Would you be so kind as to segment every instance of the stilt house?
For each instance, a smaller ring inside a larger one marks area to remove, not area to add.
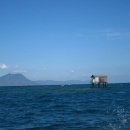
[[[98,83],[98,87],[100,87],[101,82],[103,85],[103,87],[107,87],[108,85],[108,83],[107,76],[103,76],[93,75],[91,76],[92,80],[91,83],[92,81],[92,87],[94,87],[94,84]]]

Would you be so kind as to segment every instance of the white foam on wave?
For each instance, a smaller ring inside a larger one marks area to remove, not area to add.
[[[111,117],[115,116],[114,117],[110,122],[109,120],[108,125],[109,126],[105,127],[105,129],[118,130],[122,130],[128,128],[126,127],[130,127],[129,125],[130,121],[130,112],[129,112],[123,108],[121,107],[117,107],[115,104],[114,107],[109,109],[107,112],[108,115],[106,115]]]

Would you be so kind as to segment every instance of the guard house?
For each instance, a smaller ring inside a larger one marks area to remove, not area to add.
[[[108,85],[107,76],[103,76],[93,75],[91,76],[92,80],[91,83],[92,81],[92,86],[93,88],[96,83],[98,84],[98,87],[100,87],[101,82],[103,85],[103,87],[108,87]]]

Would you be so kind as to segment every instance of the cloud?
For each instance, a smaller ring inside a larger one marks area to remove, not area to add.
[[[81,30],[75,35],[78,37],[82,37],[91,38],[95,37],[93,38],[98,37],[102,37],[106,36],[106,33],[108,33],[112,31],[112,29],[84,29],[86,30]]]
[[[4,64],[2,64],[1,66],[0,64],[0,69],[6,69],[10,66],[8,66]]]
[[[16,73],[26,73],[26,71],[24,70],[16,70],[12,72]]]
[[[116,29],[116,30],[113,28],[107,28],[105,29],[94,29],[80,30],[76,35],[77,37],[81,37],[82,39],[82,37],[95,38],[103,37],[113,39],[126,39],[130,38],[130,34],[129,30],[121,30],[117,29],[119,30]]]
[[[76,72],[73,70],[71,70],[71,74],[74,74]]]
[[[15,68],[18,68],[18,65],[15,65]]]
[[[83,34],[76,34],[77,37],[87,37]]]
[[[112,37],[117,37],[126,38],[130,38],[130,33],[123,33],[117,32],[115,33],[108,33],[107,36]]]

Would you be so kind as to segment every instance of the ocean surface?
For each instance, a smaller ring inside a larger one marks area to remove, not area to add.
[[[89,85],[66,85],[62,86],[58,85],[50,86],[16,86],[0,87],[0,130],[130,130],[130,84],[109,84],[108,88],[93,88]]]

